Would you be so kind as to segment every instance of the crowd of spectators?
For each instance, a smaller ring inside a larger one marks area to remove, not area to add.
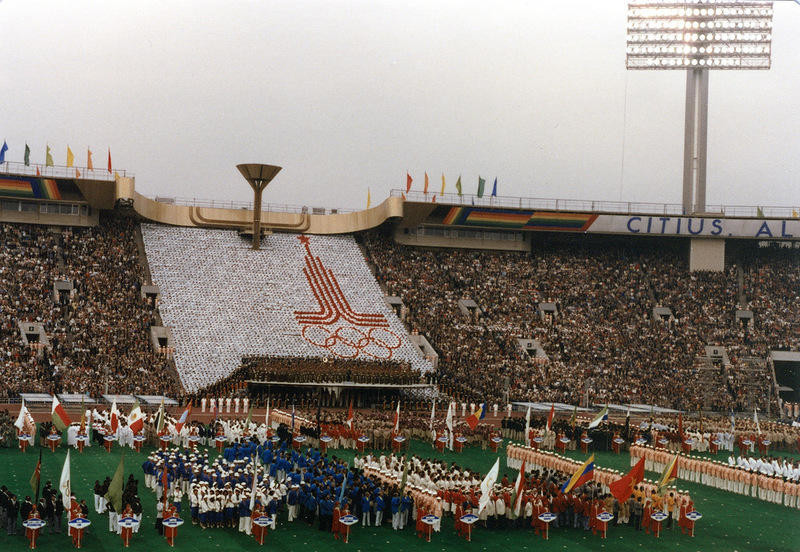
[[[531,253],[408,247],[397,243],[389,236],[376,231],[360,235],[364,248],[387,295],[400,297],[408,310],[406,321],[411,330],[424,334],[439,353],[438,375],[441,388],[460,398],[500,400],[507,389],[510,400],[552,401],[576,404],[586,395],[591,403],[647,403],[686,409],[709,407],[723,410],[765,407],[773,395],[767,369],[750,386],[741,384],[740,359],[756,356],[764,360],[767,348],[797,337],[796,310],[790,309],[797,296],[797,252],[775,259],[766,253],[760,263],[770,266],[769,285],[749,284],[743,296],[752,295],[756,320],[747,325],[734,319],[741,298],[737,283],[738,265],[733,264],[723,273],[689,272],[684,253],[666,243],[577,240],[534,245]],[[728,349],[731,363],[720,372],[729,382],[714,389],[710,401],[695,359],[705,355],[705,345],[720,345]],[[536,339],[542,346],[548,358],[530,356],[520,345],[517,339]],[[465,317],[458,304],[460,300],[473,300],[479,309]],[[673,316],[653,318],[654,307],[670,308]],[[555,303],[556,313],[548,314],[538,308],[545,303]],[[754,281],[752,269],[746,282]]]
[[[145,278],[135,239],[135,221],[102,213],[98,227],[52,229],[44,226],[0,223],[0,378],[5,384],[0,391],[0,396],[14,397],[21,392],[80,392],[98,396],[104,392],[107,383],[109,393],[163,394],[175,396],[180,392],[170,360],[153,352],[150,341],[150,328],[157,320],[156,306],[142,298],[140,291]],[[44,347],[39,343],[25,345],[20,334],[18,322],[42,323],[51,347]],[[72,284],[72,292],[54,295],[54,281],[66,281]]]
[[[406,385],[420,382],[420,372],[413,370],[408,362],[393,360],[338,359],[325,357],[259,357],[244,357],[240,372],[237,376],[246,380],[251,379],[263,381],[300,382],[318,382],[322,383],[347,382],[377,384],[391,384]]]

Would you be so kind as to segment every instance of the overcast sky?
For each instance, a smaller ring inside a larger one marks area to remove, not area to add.
[[[115,166],[135,172],[137,191],[149,195],[248,200],[252,193],[234,166],[241,162],[264,162],[284,167],[265,193],[265,202],[334,207],[363,208],[370,186],[373,205],[404,184],[407,170],[421,187],[425,169],[437,188],[444,172],[450,191],[460,173],[466,194],[475,190],[478,175],[499,181],[499,195],[668,202],[681,201],[685,78],[683,71],[625,71],[626,2],[614,0],[556,2],[386,1],[139,1],[133,2],[0,0],[0,137],[9,143],[8,161],[21,161],[26,140],[32,147],[32,163],[43,162],[46,142],[53,148],[56,164],[64,164],[68,144],[84,166],[86,146],[92,146],[96,166],[103,163],[109,145]],[[800,5],[776,1],[771,71],[717,71],[710,75],[708,203],[753,205],[800,205]]]

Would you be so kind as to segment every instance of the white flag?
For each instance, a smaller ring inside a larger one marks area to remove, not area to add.
[[[253,482],[249,507],[251,512],[251,517],[255,505],[257,484],[258,480],[257,478],[258,470],[257,472],[259,455],[255,454],[253,458]]]
[[[757,414],[757,411],[754,407],[754,422],[756,426],[757,433],[760,435],[761,433],[760,426]]]
[[[453,436],[454,438],[453,429],[454,403],[450,402],[448,406],[448,411],[446,417],[446,425],[448,429],[449,433],[449,440],[448,445],[450,450],[453,451]]]
[[[433,426],[435,417],[435,408],[436,400],[434,399],[432,403],[432,408],[430,418],[430,429],[433,430]]]
[[[62,500],[65,510],[69,509],[71,505],[70,467],[70,450],[68,449],[64,465],[62,471],[59,485],[59,489],[62,494]]]
[[[480,495],[478,513],[480,513],[486,506],[491,498],[491,494],[499,472],[499,456],[495,463],[480,485],[481,497]]]
[[[28,411],[25,405],[24,398],[22,402],[18,417],[14,424],[21,432],[25,426],[26,418],[27,420]]]
[[[526,423],[525,427],[524,440],[527,446],[530,446],[529,434],[530,426],[531,409],[530,404],[527,409],[526,416]]]

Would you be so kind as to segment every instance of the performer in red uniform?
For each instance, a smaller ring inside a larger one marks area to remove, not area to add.
[[[498,433],[494,431],[490,433],[489,437],[489,441],[491,450],[493,453],[497,453],[499,443],[494,440],[495,438],[499,437]]]
[[[29,443],[28,439],[19,439],[19,447],[23,453],[25,452]],[[21,430],[18,430],[18,437],[24,434]]]
[[[612,438],[612,449],[615,454],[620,454],[620,443],[616,441],[621,438],[620,435],[619,431],[615,431]]]
[[[460,433],[456,433],[455,435],[454,442],[454,448],[455,452],[459,453],[463,452],[463,442],[459,441],[459,439],[462,435]]]
[[[254,523],[252,525],[252,533],[256,541],[259,545],[263,545],[267,530],[265,526],[261,526]],[[264,511],[262,506],[259,501],[256,501],[255,505],[252,511],[251,518],[254,520],[264,515]]]
[[[125,548],[129,547],[129,542],[132,535],[132,528],[128,527],[120,527],[121,532],[120,534]],[[120,515],[120,519],[129,517],[131,518],[135,515],[130,504],[126,504],[121,516]]]
[[[344,538],[343,532],[341,528],[342,525],[339,520],[342,515],[339,502],[337,500],[334,506],[332,518],[331,531],[333,534],[335,539],[338,540],[341,533],[343,540]]]
[[[164,534],[167,542],[171,547],[174,546],[174,541],[177,535],[177,527],[171,527],[164,525]],[[176,511],[175,506],[171,502],[167,502],[167,506],[163,509],[163,519],[166,520],[172,517],[176,517]]]
[[[565,438],[565,433],[562,432],[558,433],[557,438],[555,444],[556,450],[562,454],[565,454],[566,444],[567,443],[562,442],[562,439]]]
[[[59,439],[55,439],[49,438],[47,439],[49,447],[51,450],[51,452],[55,452],[56,448],[57,448],[60,441],[60,436],[60,435],[55,426],[52,426],[50,430],[50,436],[55,436],[59,437]]]
[[[71,521],[76,519],[82,517],[82,511],[80,505],[76,499],[72,496],[69,511],[69,520]],[[84,530],[71,527],[69,529],[69,533],[72,538],[73,546],[77,548],[81,548],[81,543]]]
[[[588,439],[588,433],[584,430],[581,435],[581,451],[585,454],[589,453],[588,452],[588,444],[583,440]]]
[[[216,432],[215,438],[215,442],[217,451],[221,454],[223,452],[224,442],[224,435],[223,431],[221,427],[219,427]]]
[[[30,549],[36,549],[36,539],[39,533],[39,528],[33,529],[26,528],[26,537],[30,543]],[[36,505],[34,504],[30,513],[27,519],[41,519]]]

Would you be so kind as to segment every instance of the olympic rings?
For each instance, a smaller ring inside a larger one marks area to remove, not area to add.
[[[339,326],[333,331],[326,326],[314,325],[304,325],[301,334],[304,339],[313,345],[326,349],[333,355],[340,358],[352,359],[362,355],[381,360],[391,359],[394,351],[399,348],[402,343],[401,337],[391,330],[381,327],[371,327],[365,332],[355,326]]]

